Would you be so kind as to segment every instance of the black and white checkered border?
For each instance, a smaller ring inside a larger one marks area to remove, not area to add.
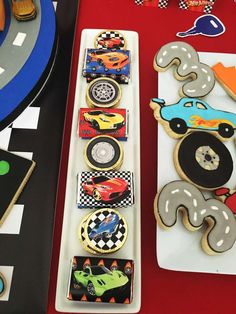
[[[96,37],[95,44],[96,48],[101,49],[107,49],[107,47],[102,46],[104,45],[99,44],[99,41],[103,39],[108,39],[113,38],[122,40],[121,41],[121,45],[120,43],[119,49],[123,49],[125,47],[126,43],[126,41],[124,37],[120,32],[111,30],[109,31],[105,31],[101,33]]]
[[[105,171],[100,172],[96,171],[92,172],[88,171],[84,172],[82,172],[78,174],[77,179],[77,204],[78,208],[102,208],[106,207],[107,208],[121,208],[133,205],[134,201],[133,184],[133,175],[134,174],[129,171],[111,171],[113,172]],[[117,202],[112,203],[97,202],[92,196],[88,195],[85,194],[82,187],[82,184],[92,177],[98,176],[102,175],[106,176],[110,178],[121,178],[127,181],[130,192],[128,196],[121,200]]]
[[[209,0],[209,2],[210,4],[205,6],[204,12],[207,13],[211,13],[213,7],[213,3],[214,4],[216,0]]]
[[[180,0],[179,3],[179,7],[182,9],[186,9],[187,10],[188,9],[188,5],[185,0]]]
[[[121,248],[125,242],[127,235],[126,223],[125,223],[123,218],[120,218],[119,222],[119,226],[117,230],[113,233],[111,237],[104,237],[96,239],[89,239],[88,244],[92,243],[91,244],[91,248],[92,247],[95,249],[106,251],[108,251]],[[84,231],[89,235],[91,231],[95,228],[99,228],[98,227],[111,213],[112,215],[112,211],[108,211],[104,210],[103,211],[95,213],[90,216],[88,220],[88,225],[87,230]]]
[[[161,8],[167,8],[168,4],[169,1],[167,0],[159,0],[158,3],[158,7]]]
[[[134,1],[136,5],[143,5],[144,1],[145,0],[136,0]]]

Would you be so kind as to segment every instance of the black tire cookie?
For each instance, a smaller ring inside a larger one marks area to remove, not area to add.
[[[106,171],[119,169],[123,162],[123,157],[124,153],[121,144],[114,138],[110,136],[101,135],[91,139],[87,145],[85,149],[85,161],[89,167],[95,170],[102,170]]]
[[[230,153],[226,146],[216,137],[206,132],[196,132],[186,135],[177,145],[174,154],[174,162],[177,171],[182,178],[192,183],[201,188],[209,190],[215,189],[225,184],[231,177],[233,170],[233,161]]]
[[[88,106],[92,108],[96,107],[103,108],[109,108],[117,106],[121,98],[121,89],[118,83],[114,80],[110,78],[97,78],[90,83],[87,88],[86,95],[86,99]]]

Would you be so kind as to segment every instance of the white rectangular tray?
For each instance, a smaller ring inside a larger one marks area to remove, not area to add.
[[[122,98],[118,108],[124,108],[128,109],[130,114],[129,121],[129,134],[127,142],[122,142],[124,149],[124,161],[120,170],[128,170],[134,173],[134,188],[135,204],[129,207],[120,209],[121,214],[125,216],[128,226],[128,237],[126,243],[120,250],[115,253],[106,255],[109,257],[129,259],[134,259],[134,283],[133,300],[131,304],[111,304],[71,301],[66,299],[70,270],[70,261],[73,256],[89,256],[87,252],[83,250],[77,235],[77,230],[82,218],[92,210],[78,209],[76,205],[76,178],[78,173],[82,171],[89,171],[85,163],[83,153],[87,140],[79,138],[77,133],[78,115],[80,107],[87,107],[85,99],[85,94],[87,85],[86,80],[82,75],[83,59],[85,48],[94,48],[94,38],[102,30],[96,29],[86,29],[82,31],[76,88],[70,144],[66,189],[64,214],[60,253],[56,295],[56,310],[64,312],[101,313],[135,313],[139,311],[141,300],[141,228],[140,215],[141,211],[140,196],[140,128],[139,105],[139,66],[138,43],[138,34],[131,31],[121,31],[127,39],[127,47],[131,52],[131,78],[128,85],[121,85],[122,93]]]
[[[167,269],[182,271],[202,272],[228,274],[236,274],[236,263],[232,262],[236,259],[236,245],[229,251],[220,255],[210,256],[204,253],[199,245],[202,235],[201,230],[194,232],[188,231],[183,225],[180,218],[175,226],[167,232],[157,226],[157,259],[160,267]],[[166,184],[174,180],[180,179],[175,169],[173,161],[173,152],[177,141],[168,136],[163,127],[159,123],[158,128],[158,191]],[[179,98],[178,91],[182,83],[176,80],[173,75],[173,68],[165,72],[158,74],[158,97],[165,99],[167,105],[177,102]],[[229,97],[217,81],[212,92],[204,99],[208,104],[214,108],[236,113],[236,102]],[[218,62],[222,62],[226,66],[236,66],[236,54],[208,53],[199,53],[200,61],[212,66]],[[233,160],[236,161],[236,153],[235,146],[232,139],[225,143],[231,153]],[[236,188],[235,177],[236,173],[235,165],[230,181],[225,185],[231,188]]]

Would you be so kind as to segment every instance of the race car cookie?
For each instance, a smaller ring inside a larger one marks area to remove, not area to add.
[[[169,135],[174,138],[179,138],[193,130],[211,131],[222,140],[226,140],[232,137],[236,128],[236,114],[232,112],[227,112],[222,110],[218,110],[211,107],[204,101],[194,98],[183,97],[176,103],[169,105],[165,105],[165,100],[157,98],[153,98],[150,102],[150,106],[153,110],[155,119],[162,124]]]
[[[236,220],[230,209],[223,203],[214,199],[205,199],[202,193],[193,185],[184,181],[173,181],[164,186],[164,187],[156,197],[154,203],[154,210],[156,218],[160,226],[166,229],[173,227],[176,224],[178,215],[177,216],[178,211],[181,211],[183,215],[183,223],[186,228],[191,231],[199,230],[206,223],[208,228],[203,230],[203,235],[201,241],[202,248],[207,254],[211,255],[224,252],[232,248],[236,240]]]
[[[212,67],[213,72],[214,71],[216,78],[228,94],[229,95],[236,101],[236,66],[226,67],[221,63],[219,62]]]
[[[75,302],[75,301],[79,301],[101,303],[114,303],[123,304],[126,306],[132,302],[133,292],[134,260],[88,256],[74,256],[71,261],[71,264],[69,278],[69,283],[67,295],[68,300]]]
[[[118,250],[123,246],[126,241],[128,233],[127,224],[125,218],[117,211],[113,209],[99,209],[91,214],[86,221],[84,227],[84,233],[85,239],[90,248],[98,253],[110,253],[114,252]]]
[[[96,36],[94,46],[98,49],[109,49],[114,50],[118,49],[123,50],[121,49],[126,49],[127,43],[127,42],[123,34],[120,32],[116,30],[106,30],[102,31]]]
[[[134,192],[133,173],[126,171],[104,171],[100,172],[96,171],[92,172],[86,172],[78,173],[77,182],[77,204],[78,208],[102,208],[106,207],[113,208],[124,208],[130,206],[134,204]]]
[[[231,154],[227,148],[218,138],[207,132],[197,131],[199,132],[194,132],[187,135],[177,143],[174,153],[174,161],[175,167],[180,177],[196,185],[197,187],[209,190],[217,189],[227,183],[231,176],[233,171],[233,162]]]
[[[187,82],[183,84],[179,92],[181,97],[192,97],[196,98],[203,97],[209,94],[213,88],[215,84],[215,79],[214,74],[211,68],[207,65],[199,61],[199,57],[197,53],[193,47],[188,44],[184,42],[172,42],[163,46],[156,54],[154,58],[154,69],[157,71],[165,71],[173,65],[176,65],[175,72],[175,78],[178,80],[183,81],[187,80]]]

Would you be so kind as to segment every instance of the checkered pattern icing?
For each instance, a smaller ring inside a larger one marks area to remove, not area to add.
[[[159,0],[158,3],[158,7],[161,8],[167,8],[168,4],[168,0]]]
[[[101,40],[114,38],[116,39],[120,39],[121,43],[119,45],[119,49],[120,49],[124,48],[125,44],[125,39],[122,34],[116,31],[104,31],[97,36],[96,41],[96,47],[99,49],[107,49],[107,47],[105,47],[101,44],[99,44],[100,39]]]
[[[143,5],[144,0],[136,0],[134,1],[136,5]]]
[[[78,208],[120,208],[126,207],[134,204],[133,181],[133,174],[128,171],[114,171],[110,172],[106,171],[99,172],[95,171],[93,172],[82,172],[78,174],[77,179],[77,204]],[[112,203],[103,202],[101,201],[97,201],[90,195],[84,193],[83,189],[82,184],[92,177],[100,176],[102,175],[106,176],[110,178],[121,178],[127,181],[128,185],[128,193],[123,196],[123,198],[118,199]]]
[[[121,247],[124,243],[126,239],[127,232],[126,228],[126,224],[122,218],[120,218],[119,223],[117,230],[113,233],[111,237],[105,237],[105,236],[93,239],[89,239],[92,247],[99,250],[108,251],[113,250],[117,248],[121,248]],[[111,213],[112,215],[112,211],[108,211],[104,210],[104,211],[95,213],[91,215],[88,220],[88,227],[86,231],[89,235],[92,230],[98,228],[102,221],[103,222]]]

